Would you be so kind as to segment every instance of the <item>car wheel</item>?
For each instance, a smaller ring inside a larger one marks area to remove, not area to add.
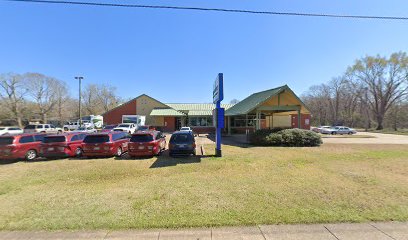
[[[29,161],[34,160],[36,157],[37,159],[37,152],[34,150],[31,150],[27,151],[27,152],[25,156],[25,159]]]
[[[116,154],[119,158],[121,156],[123,152],[122,153],[122,149],[120,146],[117,150],[117,154]]]
[[[68,128],[64,128],[64,131],[69,131],[69,129]]]
[[[348,135],[352,135],[352,132],[348,132]]]
[[[62,132],[62,130],[58,130],[58,134],[61,134]]]
[[[82,149],[78,147],[75,151],[75,156],[78,158],[82,157],[83,153]]]
[[[334,132],[331,134],[335,135],[338,133]]]

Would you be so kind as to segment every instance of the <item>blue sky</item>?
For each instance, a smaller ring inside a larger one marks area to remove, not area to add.
[[[287,84],[297,93],[301,94],[314,84],[325,82],[336,76],[341,75],[355,59],[368,55],[387,55],[397,51],[408,51],[408,21],[387,21],[294,17],[171,10],[162,10],[52,5],[0,1],[0,72],[40,72],[67,81],[73,96],[77,96],[77,83],[73,78],[78,74],[85,77],[85,83],[104,83],[116,86],[118,94],[125,99],[145,93],[164,102],[211,102],[213,82],[218,72],[224,72],[225,104],[234,98],[241,100],[252,93]],[[408,16],[408,4],[405,0],[395,1],[352,0],[321,1],[224,0],[129,0],[122,3],[208,7],[260,10],[372,15],[389,15]]]

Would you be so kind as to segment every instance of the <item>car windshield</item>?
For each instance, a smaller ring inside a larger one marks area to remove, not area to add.
[[[116,127],[115,125],[108,125],[103,128],[105,129],[112,129]]]
[[[28,125],[23,129],[35,129],[36,125]]]
[[[56,143],[65,142],[66,140],[65,136],[46,136],[48,137],[44,137],[43,142],[44,143]]]
[[[117,127],[122,127],[126,128],[130,126],[130,124],[121,124]]]
[[[130,142],[149,142],[153,141],[153,136],[150,134],[146,134],[142,135],[133,135],[130,140]]]
[[[6,145],[13,144],[14,137],[1,137],[0,140],[0,145]]]
[[[150,128],[146,126],[145,126],[141,126],[137,129],[140,131],[146,131]]]
[[[83,142],[86,143],[102,143],[109,142],[109,136],[107,135],[90,135],[86,136]]]
[[[175,143],[182,143],[191,142],[193,141],[192,136],[191,134],[175,134],[171,136],[170,142]]]

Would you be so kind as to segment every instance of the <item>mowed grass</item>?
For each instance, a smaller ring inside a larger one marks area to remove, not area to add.
[[[399,145],[325,145],[315,148],[291,148],[263,147],[243,148],[224,145],[223,158],[195,158],[171,160],[167,157],[154,158],[145,160],[117,160],[113,159],[43,161],[30,163],[24,162],[0,165],[0,230],[119,229],[148,228],[167,228],[288,223],[358,222],[371,221],[408,220],[408,157],[407,146]],[[213,146],[209,146],[207,152],[212,152]]]

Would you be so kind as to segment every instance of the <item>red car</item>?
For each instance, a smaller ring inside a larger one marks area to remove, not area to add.
[[[128,152],[129,156],[133,157],[142,156],[151,156],[158,155],[165,149],[166,145],[166,141],[165,137],[161,132],[157,131],[152,131],[148,132],[140,132],[133,134],[128,145]]]
[[[86,135],[87,134],[78,132],[77,133],[73,132],[74,133],[68,133],[56,135],[51,135],[45,136],[40,148],[40,155],[45,158],[66,157],[82,157],[82,142]]]
[[[40,150],[40,145],[45,135],[46,134],[19,134],[21,135],[16,135],[0,136],[0,159],[20,159],[33,160],[38,157],[38,154]]]
[[[93,157],[104,156],[109,157],[116,156],[120,156],[128,150],[129,135],[125,132],[111,132],[107,133],[91,134],[85,137],[82,144],[83,156],[88,157]]]
[[[117,125],[106,125],[106,127],[105,125],[101,131],[102,132],[109,132],[113,130],[113,129],[117,127]]]

